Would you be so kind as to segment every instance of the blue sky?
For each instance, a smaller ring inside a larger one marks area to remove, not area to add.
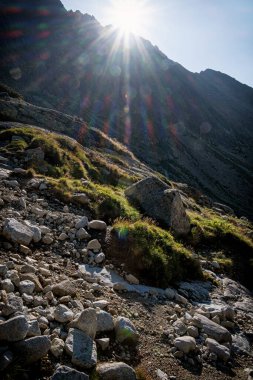
[[[196,72],[210,68],[226,73],[240,81],[253,87],[253,0],[135,0],[144,2],[149,10],[149,14],[145,21],[139,20],[143,25],[142,37],[150,40],[152,44],[156,45],[171,59],[178,62],[191,71]],[[113,17],[110,11],[117,0],[61,0],[66,9],[80,10],[84,13],[92,14],[103,25],[113,24]]]

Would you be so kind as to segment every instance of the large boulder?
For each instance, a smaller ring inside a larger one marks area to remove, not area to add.
[[[39,336],[31,338],[15,343],[13,347],[15,351],[18,355],[23,364],[30,364],[39,360],[47,354],[50,348],[51,344],[51,342],[48,336]]]
[[[25,338],[27,334],[29,326],[27,320],[24,315],[20,315],[10,319],[7,321],[0,324],[0,341],[4,341],[13,342],[19,341]]]
[[[208,337],[212,338],[217,341],[221,343],[224,342],[232,342],[232,337],[230,333],[225,327],[221,326],[203,315],[196,313],[193,318],[192,322],[196,327],[201,328],[202,328],[204,333],[208,335]]]
[[[97,362],[97,356],[96,343],[92,339],[92,338],[85,333],[78,329],[70,329],[67,338],[65,342],[65,349],[67,353],[71,356],[71,360],[72,364],[76,366],[84,369],[88,369],[94,367]]]
[[[7,218],[5,222],[3,230],[3,235],[9,240],[15,243],[26,245],[26,246],[30,244],[33,238],[34,233],[33,232],[29,227],[20,222],[13,218]]]
[[[138,182],[125,190],[125,194],[128,199],[137,206],[148,216],[156,220],[163,225],[169,228],[172,228],[177,235],[187,235],[190,231],[190,221],[185,211],[185,208],[178,190],[170,188],[166,183],[155,177],[149,177]]]

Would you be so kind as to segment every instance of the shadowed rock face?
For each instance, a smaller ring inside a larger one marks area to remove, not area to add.
[[[67,12],[59,0],[41,1],[39,9],[30,1],[14,0],[11,7],[0,7],[0,21],[3,32],[0,37],[0,80],[21,91],[27,99],[36,104],[81,116],[88,122],[129,146],[138,157],[173,180],[187,183],[200,189],[217,201],[228,204],[238,212],[252,217],[253,213],[251,197],[252,191],[252,157],[253,89],[224,74],[209,69],[199,74],[190,72],[168,58],[148,41],[140,38],[130,37],[129,44],[129,63],[126,67],[124,40],[118,40],[118,52],[114,55],[109,54],[118,36],[116,31],[101,26],[93,17],[76,12]],[[44,25],[44,29],[40,30],[40,25]],[[126,87],[128,92],[126,105]]]
[[[163,225],[169,228],[172,228],[177,235],[185,235],[189,233],[190,229],[190,222],[185,210],[179,191],[169,188],[167,184],[155,177],[151,177],[140,181],[126,189],[125,194],[129,199],[133,203],[140,207],[143,212],[148,216],[156,220]]]

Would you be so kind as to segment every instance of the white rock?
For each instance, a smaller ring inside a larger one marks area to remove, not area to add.
[[[29,227],[13,218],[8,218],[10,219],[6,219],[4,224],[3,233],[4,237],[5,237],[15,243],[26,245],[26,246],[30,244],[33,238],[33,233],[31,229]]]

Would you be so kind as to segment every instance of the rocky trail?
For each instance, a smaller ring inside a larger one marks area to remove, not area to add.
[[[252,357],[253,325],[253,302],[251,293],[238,283],[217,272],[214,263],[202,262],[203,269],[213,278],[214,282],[179,282],[176,288],[159,289],[141,285],[136,277],[124,271],[124,264],[118,267],[113,266],[103,250],[110,228],[103,220],[94,220],[87,209],[72,202],[68,206],[56,198],[46,180],[38,177],[28,178],[26,170],[19,167],[16,159],[1,156],[0,181],[0,359],[1,379],[101,379],[108,380],[161,379],[251,379],[253,375]],[[82,198],[81,193],[72,196]]]

